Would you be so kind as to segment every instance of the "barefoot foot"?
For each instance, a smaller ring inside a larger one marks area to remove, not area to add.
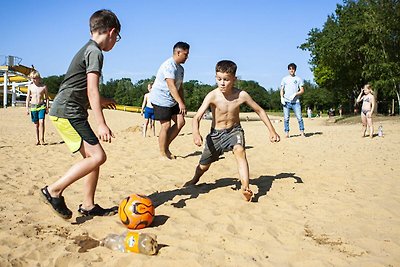
[[[251,201],[251,200],[253,196],[253,192],[249,189],[243,189],[242,192],[243,195],[245,200],[248,202]]]

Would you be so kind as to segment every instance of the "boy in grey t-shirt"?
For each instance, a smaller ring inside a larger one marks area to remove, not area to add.
[[[61,218],[68,219],[72,218],[72,211],[67,207],[62,192],[70,185],[81,178],[85,177],[83,193],[83,201],[78,210],[81,215],[88,216],[104,216],[117,214],[117,207],[105,209],[94,203],[94,197],[99,176],[99,168],[106,160],[106,155],[98,139],[109,142],[114,135],[106,123],[102,110],[103,107],[115,107],[115,100],[101,97],[99,91],[99,84],[103,63],[103,56],[102,51],[110,51],[119,40],[121,27],[120,23],[116,15],[108,10],[100,10],[91,15],[90,22],[91,40],[80,49],[73,59],[58,92],[55,98],[49,115],[53,124],[67,145],[71,152],[80,152],[84,159],[74,164],[60,179],[41,189],[41,195],[46,203],[50,205]],[[98,126],[97,136],[93,131],[88,122],[88,110],[89,104],[93,112]]]

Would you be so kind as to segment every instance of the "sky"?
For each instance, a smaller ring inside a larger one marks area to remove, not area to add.
[[[287,65],[292,62],[297,63],[297,75],[306,80],[313,81],[313,75],[309,66],[310,53],[297,48],[307,40],[310,29],[317,28],[321,30],[329,15],[334,14],[337,5],[344,2],[337,0],[192,0],[183,1],[149,0],[144,1],[134,0],[70,0],[66,1],[52,0],[20,0],[2,2],[2,23],[0,32],[0,55],[10,55],[22,58],[21,64],[27,66],[34,65],[43,77],[64,74],[76,52],[90,39],[89,18],[96,11],[103,8],[112,10],[118,17],[122,26],[120,34],[122,38],[110,52],[104,52],[103,82],[111,79],[130,78],[134,84],[140,80],[150,78],[155,75],[161,63],[172,56],[172,46],[179,41],[187,42],[191,45],[189,58],[183,66],[185,70],[184,81],[194,80],[211,85],[215,84],[215,65],[219,60],[228,59],[234,61],[238,66],[237,76],[243,80],[254,80],[267,89],[278,89],[283,76],[288,74]]]

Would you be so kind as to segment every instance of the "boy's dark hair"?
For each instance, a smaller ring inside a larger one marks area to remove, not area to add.
[[[236,75],[237,67],[237,66],[233,61],[227,60],[220,60],[216,65],[216,72],[226,73],[230,73],[231,74]]]
[[[120,33],[121,27],[121,25],[116,15],[111,11],[110,10],[102,9],[103,10],[99,10],[92,14],[90,18],[90,31],[91,33],[95,32],[99,32],[100,34],[104,33],[108,30],[114,28],[116,29],[117,33]]]
[[[295,63],[290,63],[288,66],[288,71],[290,68],[294,68],[292,69],[297,70],[297,67]]]
[[[184,42],[180,42],[182,41],[178,42],[174,45],[173,50],[174,52],[175,50],[176,49],[188,50],[190,49],[190,45],[188,43]]]

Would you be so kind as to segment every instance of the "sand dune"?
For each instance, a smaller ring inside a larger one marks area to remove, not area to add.
[[[121,199],[132,193],[142,193],[150,196],[156,206],[156,217],[151,227],[140,231],[157,234],[160,249],[157,256],[119,253],[97,245],[98,241],[109,233],[121,233],[125,230],[117,215],[105,218],[82,218],[76,211],[81,201],[82,181],[77,182],[64,192],[67,204],[74,212],[73,219],[66,221],[56,216],[39,198],[39,188],[52,182],[65,172],[81,156],[70,153],[47,118],[46,146],[35,146],[34,127],[23,108],[0,109],[0,266],[245,266],[400,266],[400,195],[398,183],[400,170],[398,160],[400,148],[400,123],[398,118],[387,120],[375,119],[376,125],[380,122],[384,126],[385,138],[361,138],[361,123],[327,123],[326,119],[305,119],[307,138],[299,137],[296,120],[291,121],[292,137],[273,144],[268,141],[268,131],[262,122],[251,119],[242,123],[246,136],[246,144],[251,176],[251,188],[256,195],[250,204],[242,200],[238,187],[236,161],[231,153],[224,154],[223,159],[212,165],[197,187],[182,189],[177,186],[191,178],[202,150],[192,143],[191,118],[170,149],[179,157],[172,161],[159,159],[157,137],[141,138],[142,117],[135,113],[106,110],[105,116],[116,137],[111,144],[103,144],[109,160],[102,166],[95,202],[103,206],[117,205]],[[279,134],[283,136],[282,118],[271,117]],[[201,122],[201,130],[205,137],[211,122],[206,120]]]

